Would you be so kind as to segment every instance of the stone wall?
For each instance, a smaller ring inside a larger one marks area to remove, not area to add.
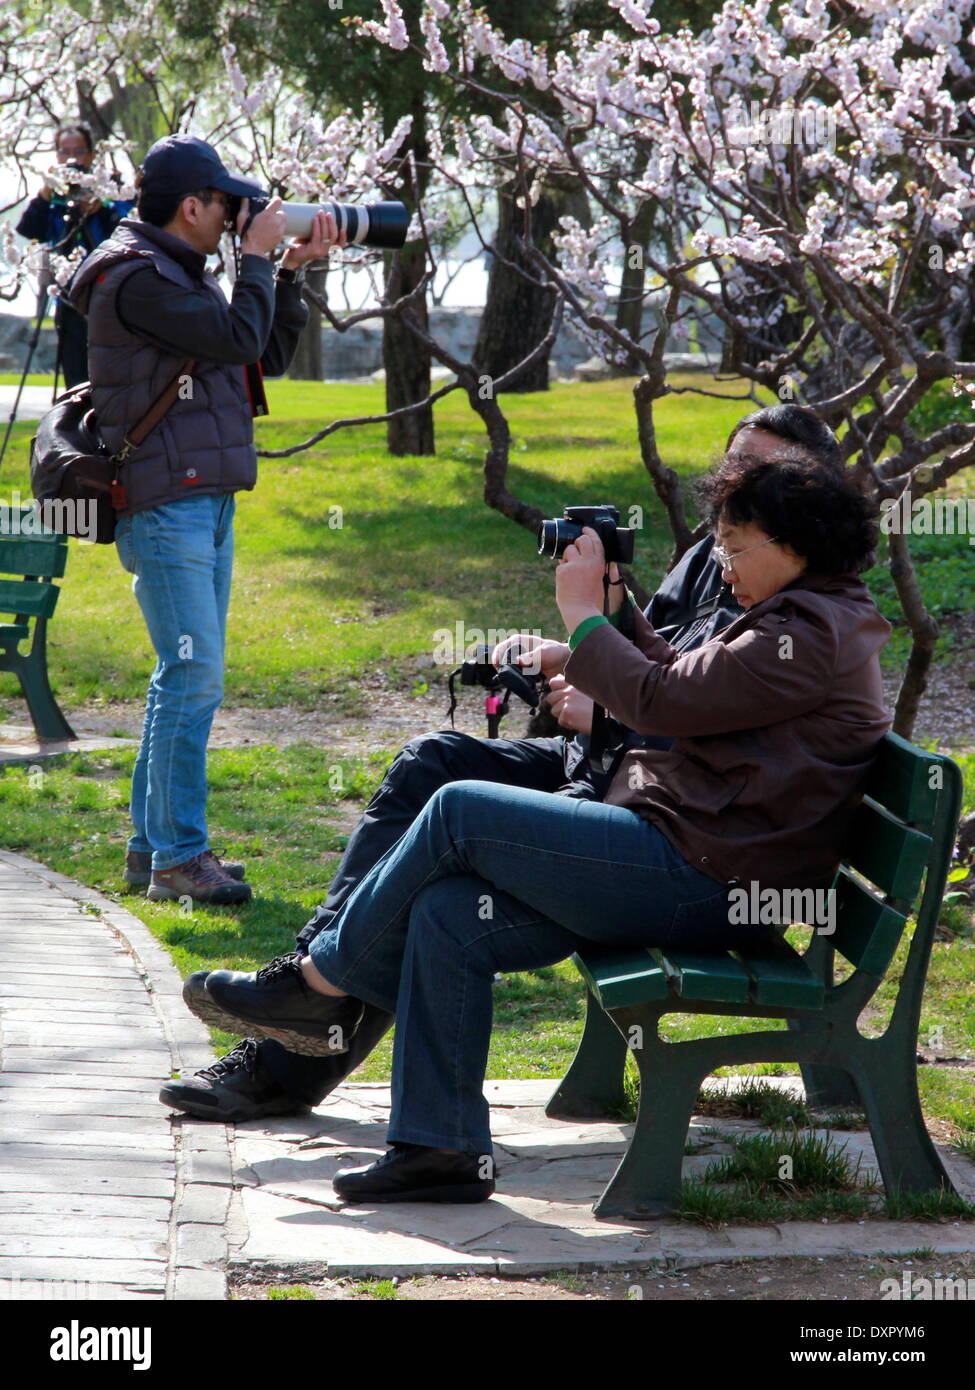
[[[326,326],[322,332],[324,378],[344,380],[368,378],[382,368],[382,321],[358,323],[346,333],[339,333]],[[430,318],[434,336],[452,353],[465,361],[469,359],[475,345],[481,310],[477,308],[440,308],[432,309]],[[22,370],[35,321],[20,316],[0,314],[0,355],[9,359],[0,370]],[[556,340],[550,360],[552,377],[572,378],[579,367],[592,362],[594,350],[564,325]],[[57,345],[54,330],[44,328],[30,369],[40,372],[53,372]],[[672,366],[684,370],[694,365],[694,357],[687,358],[687,340],[675,340],[669,345],[674,355]],[[708,355],[700,357],[699,366],[707,365],[713,354],[713,341],[707,343]],[[596,376],[606,374],[590,368],[584,375]]]

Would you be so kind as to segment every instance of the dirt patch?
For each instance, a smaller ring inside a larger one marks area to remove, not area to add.
[[[222,748],[267,744],[280,747],[307,741],[349,756],[397,748],[413,737],[451,727],[447,714],[449,699],[446,685],[438,682],[423,692],[397,691],[364,681],[350,683],[350,690],[370,708],[369,716],[338,714],[325,703],[319,710],[287,705],[270,708],[239,705],[222,707],[215,718],[209,747]],[[958,642],[965,642],[949,665],[934,668],[913,734],[913,741],[957,752],[975,747],[975,615],[967,615],[954,621]],[[144,706],[142,701],[92,703],[66,712],[78,735],[140,737]],[[478,737],[487,732],[481,690],[459,688],[453,727]],[[501,726],[502,735],[511,739],[526,736],[528,708],[515,699]],[[892,709],[900,682],[899,675],[886,675],[885,690]]]
[[[446,1278],[430,1276],[399,1281],[328,1280],[303,1285],[320,1301],[380,1301],[393,1294],[398,1301],[626,1301],[639,1298],[645,1301],[882,1301],[885,1292],[881,1281],[894,1278],[902,1289],[905,1272],[914,1291],[920,1287],[910,1281],[926,1278],[934,1282],[934,1278],[975,1280],[975,1255],[881,1255],[850,1257],[803,1257],[731,1261],[694,1267],[648,1268],[617,1274],[576,1274],[567,1272],[534,1278],[506,1279],[495,1277]],[[268,1289],[290,1287],[278,1281],[271,1285],[240,1275],[230,1283],[233,1299],[268,1299]]]

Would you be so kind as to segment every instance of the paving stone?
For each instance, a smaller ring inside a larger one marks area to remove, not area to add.
[[[222,1124],[204,1121],[195,1121],[187,1118],[171,1127],[179,1133],[183,1149],[198,1152],[215,1152],[228,1153],[228,1143],[226,1127]]]
[[[187,1268],[176,1268],[173,1297],[177,1301],[224,1301],[227,1296],[227,1277],[220,1271],[209,1269]]]
[[[71,1165],[70,1171],[65,1165],[59,1172],[41,1172],[35,1168],[24,1171],[3,1171],[2,1186],[7,1193],[63,1193],[72,1194],[99,1193],[107,1196],[162,1197],[172,1199],[175,1188],[175,1178],[159,1175],[142,1175],[130,1169],[122,1172],[103,1173],[96,1164]]]
[[[82,1141],[128,1148],[137,1147],[145,1142],[139,1135],[157,1136],[157,1142],[169,1138],[169,1130],[159,1106],[143,1116],[129,1115],[124,1117],[124,1128],[119,1117],[111,1117],[103,1111],[100,1096],[89,1109],[52,1114],[46,1108],[40,1113],[5,1105],[4,1113],[18,1116],[10,1125],[18,1136],[30,1136],[30,1142],[64,1143],[68,1134],[72,1143],[82,1142],[79,1135],[92,1136]],[[10,1137],[0,1130],[0,1146],[10,1142]],[[93,1113],[95,1104],[99,1108]]]
[[[5,1049],[4,1063],[8,1070],[60,1073],[76,1072],[83,1074],[111,1077],[115,1072],[146,1077],[168,1078],[171,1070],[165,1049],[151,1051],[114,1046],[58,1049],[51,1047],[28,1047],[21,1045],[11,1045]]]
[[[161,1107],[153,1092],[141,1104],[133,1098],[139,1093],[98,1091],[91,1093],[50,1088],[34,1093],[9,1088],[1,1094],[3,1114],[49,1117],[54,1125],[65,1127],[65,1116],[86,1116],[104,1121],[108,1119],[129,1121],[137,1119],[155,1122],[159,1119]],[[89,1100],[77,1098],[86,1094],[91,1095]]]
[[[123,1092],[131,1094],[133,1098],[145,1096],[157,1096],[160,1085],[158,1070],[150,1076],[128,1075],[119,1070],[111,1072],[103,1066],[95,1067],[85,1063],[76,1072],[67,1067],[57,1070],[52,1062],[46,1065],[39,1062],[23,1063],[16,1071],[5,1057],[9,1069],[0,1074],[0,1090],[5,1104],[7,1092],[41,1093],[45,1090],[74,1091],[80,1095],[93,1091],[108,1094]]]
[[[182,1223],[177,1227],[176,1246],[176,1261],[179,1266],[201,1268],[220,1265],[227,1259],[227,1241],[223,1226],[210,1223]]]
[[[6,1240],[15,1235],[84,1237],[90,1241],[94,1238],[118,1239],[131,1237],[138,1240],[168,1241],[169,1223],[166,1219],[149,1219],[137,1216],[107,1215],[99,1209],[88,1213],[54,1213],[43,1210],[30,1211],[3,1213],[1,1238]]]
[[[220,1183],[229,1185],[232,1179],[231,1165],[229,1154],[217,1152],[199,1152],[191,1150],[183,1153],[183,1177],[186,1182]]]
[[[136,1223],[150,1221],[168,1223],[171,1210],[171,1201],[164,1198],[140,1196],[120,1196],[101,1191],[97,1193],[37,1192],[0,1190],[0,1214],[6,1220],[16,1220],[23,1216],[46,1216],[71,1222],[91,1219],[118,1220]]]
[[[120,1284],[150,1289],[165,1289],[167,1265],[165,1261],[30,1256],[18,1257],[0,1255],[0,1279],[17,1275],[22,1279],[72,1280],[90,1284]]]
[[[235,1261],[275,1266],[309,1274],[314,1271],[334,1277],[369,1275],[378,1279],[411,1273],[462,1273],[493,1268],[494,1260],[489,1256],[474,1256],[442,1247],[434,1237],[421,1238],[373,1230],[353,1224],[349,1217],[318,1207],[302,1206],[262,1191],[247,1191],[242,1194],[249,1236],[244,1246],[235,1253]],[[422,1221],[424,1204],[416,1204],[417,1222]]]
[[[59,1027],[63,1031],[70,1028],[72,1038],[77,1039],[76,1030],[98,1029],[110,1027],[116,1030],[125,1029],[130,1036],[137,1031],[152,1030],[156,1035],[160,1027],[159,1018],[149,1009],[125,1011],[117,1006],[101,1005],[81,1011],[51,1005],[41,1009],[29,1007],[16,1008],[8,1000],[4,1002],[4,1016],[10,1024],[20,1028],[48,1024]]]
[[[223,1226],[226,1221],[232,1189],[215,1184],[197,1183],[189,1183],[182,1189],[176,1211],[176,1224],[188,1223]]]
[[[166,1261],[168,1253],[168,1227],[161,1239],[131,1235],[112,1237],[93,1231],[87,1234],[0,1234],[0,1256],[22,1257],[72,1257],[81,1260],[95,1258],[132,1260],[142,1259]]]
[[[492,1107],[513,1107],[529,1106],[543,1109],[558,1085],[557,1080],[538,1079],[514,1080],[510,1079],[486,1080],[482,1091]]]

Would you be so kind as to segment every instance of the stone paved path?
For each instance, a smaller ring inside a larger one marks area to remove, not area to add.
[[[229,1195],[228,1131],[221,1125],[184,1135],[157,1100],[159,1085],[177,1068],[197,1069],[212,1059],[205,1029],[187,1013],[179,996],[180,982],[167,956],[140,921],[104,897],[14,854],[0,851],[0,1297],[51,1296],[52,1286],[84,1285],[84,1296],[130,1299],[224,1297],[224,1223]]]
[[[525,1275],[556,1270],[631,1269],[662,1259],[687,1265],[747,1256],[891,1253],[929,1247],[942,1253],[975,1251],[975,1223],[796,1223],[711,1230],[679,1221],[625,1224],[595,1221],[590,1208],[624,1150],[628,1127],[612,1124],[561,1124],[543,1116],[552,1081],[488,1081],[500,1175],[498,1190],[490,1202],[470,1207],[406,1204],[376,1208],[342,1207],[330,1188],[334,1171],[382,1152],[390,1100],[386,1085],[347,1085],[310,1114],[227,1127],[175,1115],[157,1102],[158,1087],[175,1070],[193,1071],[212,1060],[205,1029],[186,1012],[170,959],[139,920],[112,901],[18,855],[0,851],[0,1299],[54,1295],[132,1299],[224,1299],[227,1269],[289,1280],[322,1276],[406,1277],[424,1273]],[[941,1148],[959,1192],[975,1201],[975,1165]],[[724,1148],[720,1135],[685,1161],[687,1174],[700,1173]],[[692,1137],[706,1144],[703,1127],[755,1129],[745,1121],[694,1120]],[[870,1168],[874,1157],[866,1135],[841,1136]]]

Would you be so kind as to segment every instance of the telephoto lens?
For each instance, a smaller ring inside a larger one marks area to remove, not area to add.
[[[405,244],[410,217],[408,210],[402,202],[388,201],[359,206],[330,202],[319,204],[286,203],[281,205],[286,217],[286,235],[300,238],[309,236],[314,215],[320,210],[333,213],[339,233],[346,231],[348,245],[362,245],[379,248],[398,249]]]
[[[339,232],[346,232],[347,244],[397,250],[405,244],[410,218],[409,209],[400,201],[384,201],[360,206],[330,202],[315,204],[283,202],[280,209],[285,215],[285,236],[303,238],[310,237],[314,217],[319,211],[332,212]],[[256,215],[266,208],[270,199],[266,197],[250,199],[248,221],[244,228],[243,235]],[[240,198],[231,198],[227,219],[234,227],[240,208]]]

